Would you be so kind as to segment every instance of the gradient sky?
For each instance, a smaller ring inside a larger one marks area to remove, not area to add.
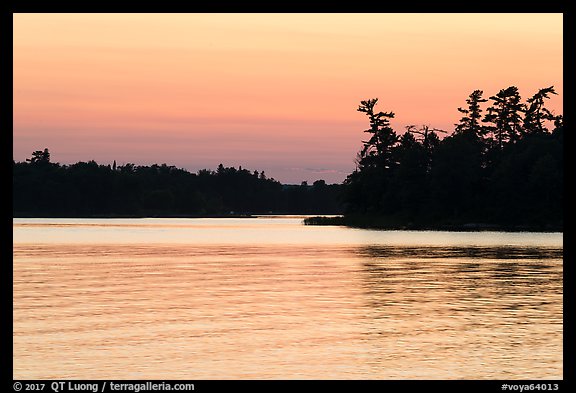
[[[515,84],[525,99],[541,88],[553,85],[558,93],[547,104],[557,114],[562,114],[563,53],[562,14],[452,14],[14,14],[13,155],[17,162],[29,157],[33,151],[49,147],[53,161],[64,164],[93,159],[99,163],[142,164],[165,163],[193,171],[204,168],[214,169],[220,164],[262,171],[285,184],[324,179],[329,183],[340,182],[354,169],[354,160],[368,124],[364,114],[356,111],[360,100],[379,97],[378,109],[397,113],[391,125],[401,134],[407,124],[426,125],[451,131],[461,115],[457,109],[474,89],[483,89],[486,97]]]

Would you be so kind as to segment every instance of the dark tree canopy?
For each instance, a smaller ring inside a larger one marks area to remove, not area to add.
[[[339,199],[341,185],[326,185],[324,181],[316,181],[313,186],[283,185],[261,172],[219,165],[215,171],[204,169],[194,173],[165,164],[146,166],[139,166],[129,163],[122,165],[100,165],[93,161],[64,165],[49,162],[50,152],[46,150],[34,152],[31,159],[13,165],[13,216],[66,217],[122,216],[198,216],[264,214],[336,214],[343,211]]]
[[[34,151],[31,158],[26,160],[26,161],[31,163],[34,164],[46,164],[50,163],[50,155],[49,151],[46,147],[43,151],[37,150],[39,151]]]
[[[511,86],[506,89],[500,90],[498,94],[489,98],[493,101],[491,106],[487,109],[487,113],[483,121],[491,125],[487,126],[487,130],[491,132],[498,147],[502,149],[505,144],[509,142],[513,143],[517,141],[521,135],[523,131],[521,127],[522,121],[522,114],[525,106],[522,102],[517,87]]]
[[[371,100],[362,101],[357,110],[366,114],[369,118],[370,128],[364,131],[372,135],[368,141],[363,141],[363,147],[360,153],[358,163],[360,167],[390,167],[392,164],[391,158],[392,154],[392,149],[398,140],[398,136],[390,126],[389,119],[394,117],[394,112],[374,112],[374,108],[379,99],[369,99]]]
[[[552,86],[541,89],[533,96],[527,100],[527,108],[525,112],[523,126],[526,134],[536,134],[538,133],[543,134],[549,131],[545,125],[546,121],[553,121],[557,119],[545,106],[545,99],[550,99],[549,94],[557,94]]]
[[[352,225],[403,228],[497,227],[529,229],[561,229],[563,221],[562,196],[563,182],[563,117],[554,114],[545,107],[545,100],[555,93],[553,87],[542,89],[524,103],[516,86],[511,86],[490,97],[489,105],[483,118],[483,90],[475,90],[466,98],[467,108],[457,108],[463,115],[452,134],[440,140],[439,134],[446,132],[425,126],[407,126],[404,134],[398,137],[388,122],[393,112],[374,112],[377,99],[362,101],[358,110],[368,115],[370,127],[366,132],[373,134],[359,153],[357,169],[346,178],[344,196],[346,212],[343,222]],[[553,124],[552,132],[547,128]]]
[[[468,105],[468,109],[458,108],[458,111],[464,114],[457,125],[456,123],[455,133],[471,133],[478,137],[483,137],[485,133],[485,128],[480,124],[482,115],[481,103],[487,102],[487,99],[482,99],[483,91],[481,90],[476,90],[471,93],[466,101]]]

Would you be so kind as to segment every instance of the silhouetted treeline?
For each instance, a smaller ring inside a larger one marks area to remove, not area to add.
[[[307,223],[336,224],[390,228],[476,229],[489,228],[561,230],[563,225],[563,117],[550,112],[544,104],[551,94],[556,94],[553,87],[541,89],[523,103],[516,87],[512,86],[485,100],[482,90],[476,90],[469,95],[464,108],[457,108],[462,117],[451,135],[441,138],[446,131],[410,125],[403,134],[398,134],[389,124],[395,113],[374,111],[378,99],[363,100],[357,110],[367,115],[371,127],[365,130],[369,137],[356,157],[356,170],[340,185],[326,185],[323,180],[297,186],[283,185],[261,173],[239,168],[219,166],[216,171],[204,170],[193,173],[164,164],[148,166],[122,165],[100,165],[93,161],[64,165],[51,162],[49,150],[35,151],[27,162],[13,163],[13,216],[178,216],[245,214],[334,214],[345,212],[344,217],[333,219],[311,219]]]
[[[264,214],[334,214],[343,211],[338,201],[341,185],[328,185],[321,179],[311,185],[284,185],[260,172],[220,165],[215,171],[205,169],[194,173],[168,165],[137,166],[132,164],[117,165],[100,165],[93,161],[62,165],[50,162],[50,151],[35,151],[27,162],[13,163],[13,217],[71,217],[126,216],[194,216]]]
[[[374,109],[378,99],[363,101],[357,110],[367,115],[371,127],[365,131],[369,135],[357,157],[357,169],[345,179],[345,217],[337,222],[353,225],[383,227],[425,228],[454,227],[487,228],[492,227],[516,229],[561,229],[563,224],[563,119],[545,108],[545,100],[555,93],[553,87],[542,89],[523,103],[516,87],[512,86],[487,99],[482,98],[483,92],[477,89],[466,99],[467,107],[457,108],[463,115],[452,134],[442,139],[440,135],[446,131],[423,127],[408,126],[403,134],[399,135],[390,126],[389,119],[394,117],[394,112],[378,112]]]

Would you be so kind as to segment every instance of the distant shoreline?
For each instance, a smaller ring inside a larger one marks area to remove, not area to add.
[[[261,215],[259,214],[224,214],[202,215],[183,214],[165,215],[166,214],[158,215],[150,215],[128,214],[109,214],[87,215],[60,215],[56,216],[52,215],[36,215],[18,214],[13,216],[13,218],[47,218],[64,219],[68,218],[73,219],[132,219],[155,218],[253,218]],[[281,214],[273,214],[277,216]]]
[[[223,214],[201,215],[184,215],[180,214],[170,215],[131,215],[125,214],[93,215],[45,216],[18,214],[12,218],[73,219],[134,219],[157,218],[199,218],[255,218],[265,216],[287,217],[300,216],[310,216],[303,219],[303,225],[320,226],[344,226],[352,228],[388,231],[395,230],[422,231],[474,232],[486,232],[490,231],[505,232],[532,232],[555,233],[563,233],[563,227],[559,225],[505,225],[478,223],[448,224],[427,225],[421,224],[384,222],[381,218],[369,217],[348,217],[340,215],[333,215],[312,216],[308,214],[286,213],[271,213],[257,214]]]
[[[153,215],[131,214],[108,214],[86,215],[48,215],[26,214],[14,214],[12,218],[43,218],[66,219],[133,219],[156,218],[246,218],[269,217],[292,217],[296,216],[301,217],[305,216],[311,218],[314,214],[307,213],[290,213],[267,212],[263,213],[253,213],[211,214],[165,214]],[[336,217],[337,215],[326,214],[321,217],[329,218]]]
[[[304,225],[327,226],[344,226],[352,228],[382,230],[402,230],[425,231],[441,231],[464,232],[485,232],[489,231],[508,232],[530,232],[563,233],[563,226],[550,224],[540,225],[528,225],[473,223],[451,223],[430,225],[401,222],[395,222],[385,221],[383,218],[358,216],[351,217],[343,216],[331,217],[319,216],[315,216],[304,219]]]

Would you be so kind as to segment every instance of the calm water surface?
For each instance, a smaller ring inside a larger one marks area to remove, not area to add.
[[[562,270],[563,242],[561,233],[539,233],[378,231],[302,225],[302,217],[263,217],[239,219],[13,219],[14,327],[14,379],[502,379],[562,379]]]

